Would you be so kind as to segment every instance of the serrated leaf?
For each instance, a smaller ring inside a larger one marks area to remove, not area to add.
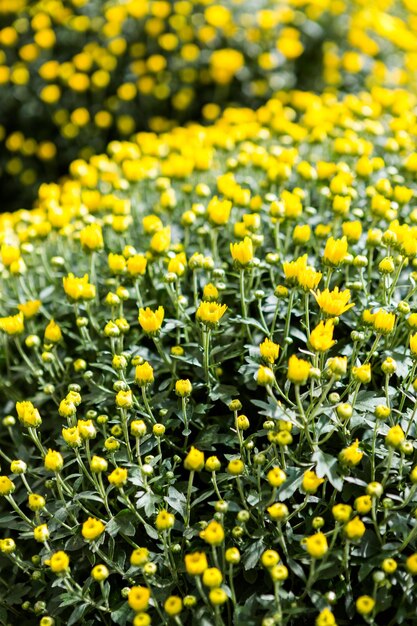
[[[339,491],[341,491],[343,486],[343,479],[339,473],[338,462],[335,456],[324,453],[319,448],[312,456],[312,460],[316,465],[316,473],[320,478],[327,477],[332,486]]]

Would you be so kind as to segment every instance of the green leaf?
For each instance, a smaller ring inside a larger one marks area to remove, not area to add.
[[[121,511],[107,523],[106,528],[106,532],[113,537],[114,537],[120,532],[128,536],[133,536],[135,533],[135,527],[133,523],[134,519],[135,519],[132,513],[127,509]]]
[[[339,473],[338,462],[336,457],[325,453],[318,449],[312,456],[312,460],[316,465],[316,473],[320,478],[327,477],[332,486],[339,491],[341,491],[343,486],[343,479]]]
[[[265,545],[263,539],[259,539],[259,540],[252,542],[243,555],[242,561],[245,570],[249,570],[255,567],[258,563],[262,553],[265,549]]]

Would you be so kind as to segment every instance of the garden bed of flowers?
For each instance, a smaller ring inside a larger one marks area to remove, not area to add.
[[[283,91],[257,110],[229,108],[209,125],[191,124],[162,133],[139,133],[129,141],[112,141],[106,153],[72,163],[66,181],[41,185],[35,209],[1,215],[1,392],[3,416],[0,432],[0,623],[44,626],[77,624],[245,626],[374,624],[378,625],[415,624],[417,557],[417,466],[416,462],[417,326],[416,96],[411,90],[378,87],[352,95]]]

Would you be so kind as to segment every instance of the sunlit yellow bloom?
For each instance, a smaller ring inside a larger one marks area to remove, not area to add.
[[[239,243],[230,244],[230,250],[233,260],[241,267],[246,267],[250,264],[253,259],[253,245],[251,237],[245,237],[243,241]]]
[[[225,535],[224,530],[221,524],[214,520],[208,524],[206,528],[199,533],[201,538],[211,545],[216,546],[220,545],[224,540]]]
[[[62,332],[60,326],[52,319],[47,326],[45,330],[44,335],[45,342],[54,343],[58,343],[62,338]]]
[[[359,441],[357,438],[354,443],[347,447],[342,450],[339,455],[339,460],[344,464],[352,467],[357,465],[361,460],[365,452],[359,450]]]
[[[14,316],[2,317],[0,319],[0,330],[11,336],[16,335],[23,333],[24,329],[24,316],[22,312],[20,312]]]
[[[371,380],[371,365],[369,363],[358,366],[352,367],[352,374],[355,379],[363,384],[368,384]]]
[[[287,378],[293,383],[297,385],[301,385],[306,383],[310,373],[311,365],[307,360],[299,359],[296,355],[292,355],[288,361],[288,365]]]
[[[318,291],[313,294],[321,310],[328,315],[334,317],[339,316],[354,306],[354,302],[349,304],[350,296],[350,291],[348,288],[340,292],[338,286],[332,291],[326,288],[323,292]]]
[[[147,260],[145,256],[140,254],[134,254],[127,259],[127,271],[131,276],[135,276],[144,275],[146,271],[147,264]]]
[[[208,564],[206,554],[203,552],[196,552],[189,554],[185,555],[185,565],[186,571],[189,575],[193,575],[197,576],[202,574],[208,568]]]
[[[205,460],[203,452],[199,450],[192,446],[186,457],[184,461],[184,466],[186,470],[193,471],[200,471],[203,469]]]
[[[303,290],[308,291],[316,289],[322,278],[322,273],[315,271],[312,267],[308,266],[304,269],[298,274],[296,279],[298,284]]]
[[[148,306],[146,309],[140,308],[138,320],[141,327],[146,334],[152,335],[158,333],[162,325],[165,313],[164,308],[165,307],[159,306],[157,310],[153,311]]]
[[[325,322],[321,321],[311,332],[309,339],[309,343],[314,351],[319,352],[324,352],[328,350],[336,343],[333,339],[333,335],[334,327],[333,320],[330,319]]]
[[[30,401],[24,401],[20,402],[16,402],[16,409],[18,416],[19,420],[25,427],[30,428],[36,428],[40,426],[42,422],[39,412]]]
[[[207,208],[207,214],[209,219],[212,224],[217,225],[223,225],[227,223],[230,217],[232,205],[231,201],[227,200],[219,200],[217,196],[212,198]]]
[[[30,319],[36,315],[36,314],[39,310],[41,305],[41,301],[39,300],[32,300],[34,301],[30,301],[20,304],[17,305],[18,310],[22,312],[25,318],[26,319]]]
[[[88,225],[80,231],[80,241],[83,247],[84,248],[89,251],[94,251],[102,249],[104,245],[102,230],[100,225],[96,223]]]
[[[156,232],[152,237],[150,243],[150,248],[154,253],[161,254],[165,252],[169,249],[171,242],[171,230],[170,225]]]
[[[224,304],[222,305],[216,302],[208,302],[202,301],[197,309],[196,316],[199,321],[210,328],[216,327],[220,320],[223,316],[228,306]]]
[[[269,339],[267,337],[259,346],[262,359],[267,363],[272,364],[275,362],[279,355],[280,346]]]
[[[314,494],[322,483],[324,482],[324,478],[319,478],[313,470],[308,470],[304,472],[302,483],[302,487],[304,491],[310,494]]]
[[[375,606],[375,601],[372,597],[367,595],[364,595],[359,597],[356,601],[356,609],[359,614],[364,615],[369,615],[373,610]]]
[[[99,537],[105,530],[105,526],[99,519],[89,517],[83,524],[82,529],[82,536],[87,540],[93,540]]]
[[[286,281],[291,285],[295,285],[297,282],[300,275],[306,270],[307,266],[307,253],[293,261],[283,263],[283,269]]]
[[[417,333],[415,333],[411,335],[409,340],[410,350],[413,356],[417,356]],[[0,321],[1,323],[1,319]]]
[[[148,587],[140,586],[132,586],[128,594],[128,603],[131,608],[132,609],[137,612],[144,611],[148,608],[151,593]]]
[[[323,558],[328,550],[328,545],[326,536],[323,533],[319,532],[315,534],[306,538],[303,543],[307,551],[312,558],[319,559]]]
[[[95,299],[96,289],[95,285],[89,283],[89,278],[87,273],[82,277],[75,277],[73,273],[69,273],[68,276],[63,278],[63,284],[64,290],[69,299],[74,301]]]
[[[399,424],[397,424],[389,429],[388,433],[385,437],[385,441],[387,446],[391,446],[397,449],[405,439],[405,434],[403,430]]]
[[[396,321],[396,317],[394,313],[390,313],[381,309],[377,311],[373,320],[373,325],[377,333],[384,334],[388,334],[393,331]]]
[[[13,263],[20,259],[20,251],[19,247],[12,245],[2,244],[1,249],[1,259],[4,265],[8,267]]]
[[[347,239],[344,235],[341,239],[335,239],[331,236],[326,242],[325,249],[323,255],[323,259],[324,263],[329,265],[335,267],[339,266],[343,261],[347,254],[348,250],[348,244]]]
[[[49,560],[49,566],[53,572],[59,574],[65,572],[69,567],[69,558],[67,554],[63,551],[59,551],[54,553]]]

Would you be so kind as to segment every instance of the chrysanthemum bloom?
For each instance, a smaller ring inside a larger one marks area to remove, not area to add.
[[[175,522],[175,516],[171,513],[165,510],[161,510],[157,515],[155,522],[155,526],[158,531],[163,531],[172,528]]]
[[[63,468],[64,461],[62,455],[58,451],[54,451],[50,448],[44,458],[44,464],[45,468],[51,471],[58,472]]]
[[[150,243],[150,248],[153,253],[158,254],[162,254],[168,250],[171,244],[171,230],[170,225],[156,232],[152,237]]]
[[[12,336],[21,334],[24,330],[24,316],[22,312],[20,312],[14,316],[0,317],[0,330],[4,332],[8,335]]]
[[[225,535],[223,527],[219,522],[214,520],[209,523],[207,527],[199,533],[201,538],[211,545],[216,546],[221,544],[224,540]]]
[[[333,338],[334,325],[333,320],[330,319],[325,322],[321,321],[311,332],[309,339],[309,343],[313,350],[317,352],[325,352],[331,348],[336,342]]]
[[[12,538],[5,538],[0,540],[0,552],[6,554],[12,554],[16,549],[16,544]]]
[[[269,339],[267,337],[259,346],[260,350],[261,358],[269,364],[273,364],[277,359],[279,355],[280,346]]]
[[[354,503],[354,507],[357,512],[363,515],[367,513],[371,510],[372,506],[372,499],[370,495],[363,495],[355,499]]]
[[[368,384],[371,380],[371,366],[368,362],[368,364],[364,364],[360,366],[356,366],[352,367],[352,374],[354,379],[362,384]]]
[[[137,365],[135,371],[135,381],[140,387],[144,387],[150,384],[154,381],[154,374],[153,369],[149,362],[146,361],[140,365]]]
[[[275,382],[275,377],[273,371],[268,367],[261,365],[258,370],[257,374],[256,375],[256,380],[259,385],[264,386],[271,385]]]
[[[107,460],[101,457],[94,455],[91,460],[90,466],[90,470],[94,473],[100,473],[107,470],[108,466],[108,464]]]
[[[49,532],[47,524],[42,524],[36,527],[35,527],[33,531],[34,539],[38,542],[42,543],[46,542],[49,538]]]
[[[90,517],[83,523],[82,530],[82,536],[87,540],[91,541],[99,537],[103,533],[105,529],[105,525],[99,520],[95,518]]]
[[[109,577],[110,573],[107,567],[103,564],[99,564],[95,566],[94,567],[91,572],[91,577],[97,582],[101,582],[105,580]]]
[[[23,313],[25,319],[30,319],[36,315],[40,308],[41,304],[41,300],[32,300],[17,305],[18,310]]]
[[[203,469],[205,460],[204,457],[204,453],[192,446],[184,461],[184,466],[186,470],[193,471],[200,471]]]
[[[324,482],[324,478],[319,478],[313,470],[308,470],[304,472],[302,483],[302,487],[305,492],[310,494],[314,494],[322,483]]]
[[[50,343],[59,343],[62,339],[62,332],[60,326],[52,319],[47,326],[44,333],[44,338],[45,342]]]
[[[267,475],[267,479],[269,483],[272,487],[278,487],[282,485],[285,481],[287,479],[287,475],[286,474],[282,469],[278,467],[275,467],[268,471]]]
[[[221,571],[216,567],[212,567],[206,569],[203,574],[202,581],[204,585],[210,588],[215,588],[221,585],[223,581],[223,577]]]
[[[306,538],[303,542],[303,544],[311,557],[317,559],[321,559],[325,555],[328,550],[328,545],[326,536],[323,533],[319,532],[315,534]]]
[[[307,254],[299,257],[293,261],[283,263],[283,269],[286,281],[290,285],[296,285],[299,277],[304,273],[307,267]]]
[[[189,554],[185,555],[185,566],[186,570],[189,575],[200,575],[208,568],[208,564],[206,554],[203,552],[196,552]]]
[[[192,390],[192,385],[189,379],[183,379],[181,380],[177,380],[175,384],[175,390],[176,394],[180,397],[187,397],[191,394]]]
[[[278,564],[280,560],[280,557],[277,551],[272,549],[267,549],[269,550],[264,551],[261,556],[261,562],[264,567],[268,569]]]
[[[326,242],[325,249],[323,255],[323,259],[324,263],[333,267],[339,266],[343,261],[347,254],[348,250],[348,244],[347,239],[344,235],[341,239],[335,239],[331,236]]]
[[[64,440],[69,446],[74,448],[82,445],[82,440],[77,426],[69,428],[62,428],[62,436]]]
[[[385,438],[385,442],[387,446],[392,446],[390,447],[398,448],[405,439],[405,434],[403,430],[399,424],[390,428]]]
[[[175,617],[181,613],[183,607],[183,603],[181,597],[172,595],[167,598],[164,603],[164,609],[167,614],[171,617]]]
[[[243,241],[235,244],[231,243],[230,246],[230,250],[233,261],[242,268],[247,267],[252,261],[254,256],[252,239],[249,237],[245,237]]]
[[[196,313],[196,319],[209,328],[215,328],[218,324],[220,320],[223,316],[227,309],[227,305],[224,304],[222,305],[216,302],[208,302],[202,301],[199,306]]]
[[[22,424],[24,426],[28,428],[36,428],[40,426],[42,422],[39,412],[30,401],[23,401],[21,402],[16,402],[16,409],[18,416],[19,420]]]
[[[229,462],[227,466],[227,472],[232,475],[237,476],[243,473],[245,467],[244,462],[240,459],[236,459],[229,461]]]
[[[392,332],[394,328],[396,320],[395,314],[382,310],[377,311],[373,320],[373,324],[374,328],[377,333],[386,335]]]
[[[128,596],[128,604],[133,610],[137,612],[144,611],[148,608],[150,596],[150,591],[147,587],[139,586],[133,586],[130,590]]]
[[[108,480],[110,484],[118,488],[122,487],[126,484],[128,477],[128,469],[118,467],[114,469],[108,477]]]
[[[326,607],[327,608],[323,609],[317,617],[315,622],[315,626],[337,626],[337,624],[334,616],[330,609]]]
[[[335,317],[339,316],[354,306],[354,303],[348,304],[351,296],[349,288],[339,292],[338,286],[332,291],[326,288],[323,292],[318,291],[313,294],[321,310],[327,315]]]
[[[375,606],[375,600],[371,597],[367,595],[364,595],[359,597],[356,601],[356,609],[359,614],[364,615],[369,615],[373,610]]]
[[[344,531],[348,539],[353,540],[357,540],[361,538],[364,534],[366,530],[365,524],[362,522],[358,516],[357,516],[346,523],[344,527]]]
[[[280,502],[276,502],[267,508],[267,512],[274,521],[281,521],[285,520],[289,513],[288,508],[285,504]]]
[[[89,283],[89,278],[87,273],[82,277],[76,277],[70,272],[67,277],[63,277],[63,284],[64,290],[70,301],[90,300],[95,298],[96,294],[96,289],[95,285]]]
[[[311,267],[307,266],[304,270],[299,273],[296,278],[298,286],[307,292],[316,289],[322,278],[322,273],[315,270]]]
[[[127,271],[129,275],[133,277],[145,275],[147,264],[147,260],[145,256],[140,254],[135,254],[127,259]]]
[[[15,488],[15,486],[13,482],[6,476],[0,476],[0,496],[4,496],[9,495],[14,492]]]
[[[63,573],[67,571],[69,567],[69,558],[67,554],[63,551],[59,551],[54,553],[49,560],[49,566],[54,573],[59,574]]]
[[[339,460],[341,463],[350,467],[356,466],[362,459],[364,452],[359,449],[359,441],[357,438],[351,445],[343,449],[339,454]]]
[[[80,232],[80,241],[84,249],[91,252],[102,249],[104,246],[104,244],[101,226],[97,223],[93,223],[86,226]]]
[[[149,549],[142,547],[134,549],[132,553],[130,558],[130,562],[132,566],[138,567],[142,566],[149,561]]]
[[[157,310],[153,312],[148,306],[146,309],[140,308],[138,320],[141,327],[145,333],[149,335],[153,335],[158,333],[162,325],[164,317],[165,312],[163,306],[159,306]]]
[[[232,48],[224,48],[222,49],[215,50],[211,53],[210,60],[210,72],[215,82],[220,84],[225,85],[231,82],[238,71],[243,67],[245,60],[243,54],[239,51]]]
[[[409,340],[410,350],[414,358],[417,357],[417,333],[415,333],[411,335]]]
[[[296,355],[292,355],[289,360],[288,363],[287,379],[291,381],[294,384],[298,385],[302,385],[306,383],[310,373],[311,365],[307,360],[299,359]]]
[[[332,512],[333,516],[336,522],[346,523],[349,520],[352,513],[352,507],[349,505],[343,503],[332,506]]]

